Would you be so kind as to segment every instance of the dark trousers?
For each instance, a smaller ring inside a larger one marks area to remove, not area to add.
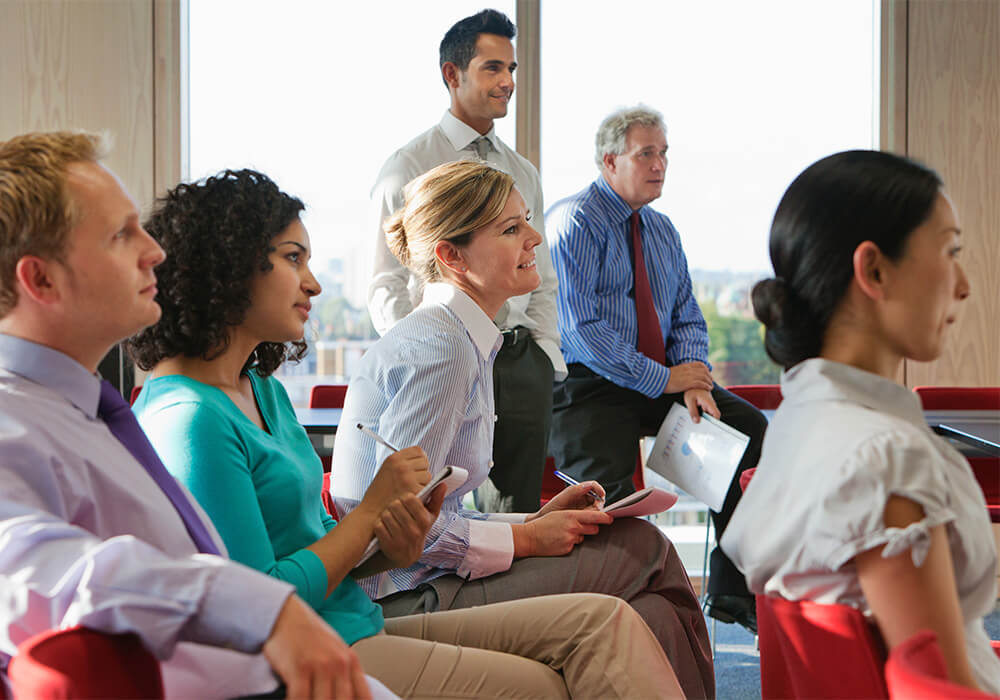
[[[670,394],[651,399],[637,392],[619,386],[599,376],[582,364],[570,364],[569,378],[555,386],[550,450],[559,468],[580,480],[594,479],[605,488],[610,503],[634,491],[632,477],[636,466],[640,435],[655,435],[673,403],[683,404],[683,394]],[[750,442],[729,488],[721,512],[710,511],[717,539],[721,537],[740,498],[739,475],[758,463],[767,420],[754,406],[716,385],[712,392],[723,422],[748,435]],[[749,595],[743,575],[717,546],[711,554],[709,592],[713,595]]]
[[[550,360],[524,327],[518,327],[515,331],[504,333],[504,343],[496,357],[493,371],[496,421],[493,448],[494,465],[488,476],[494,489],[482,488],[476,492],[477,507],[487,512],[534,512],[539,508],[544,463],[547,456],[552,409],[553,368]]]

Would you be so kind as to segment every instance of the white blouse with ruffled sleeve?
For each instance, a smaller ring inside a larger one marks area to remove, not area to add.
[[[743,573],[752,592],[778,595],[787,599],[846,604],[870,615],[853,560],[858,553],[884,545],[883,557],[909,552],[918,567],[926,560],[932,527],[945,524],[963,616],[969,659],[979,684],[993,694],[1000,693],[1000,662],[991,648],[981,620],[994,609],[997,593],[997,554],[984,497],[965,458],[927,427],[918,398],[909,390],[879,376],[839,363],[816,358],[801,363],[784,373],[781,383],[784,399],[768,427],[758,468],[723,536],[721,546]],[[883,517],[886,501],[894,494],[920,504],[926,517],[904,529],[885,527]]]

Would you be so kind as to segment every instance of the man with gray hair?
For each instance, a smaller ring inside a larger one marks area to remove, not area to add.
[[[740,497],[738,475],[758,462],[766,420],[757,409],[714,383],[707,358],[709,341],[706,323],[694,296],[686,258],[677,232],[667,216],[647,206],[661,195],[667,163],[666,129],[660,113],[642,105],[613,112],[601,123],[596,136],[596,159],[601,175],[584,190],[554,204],[545,215],[550,226],[552,259],[559,279],[558,312],[562,351],[568,366],[568,378],[555,386],[550,451],[560,468],[580,480],[595,479],[603,485],[611,502],[634,491],[632,480],[641,435],[655,434],[673,403],[685,405],[696,422],[704,411],[750,436],[751,440],[720,512],[712,512],[717,538],[721,536]],[[755,606],[742,575],[718,547],[713,551],[706,613],[722,621],[739,623],[756,633]]]

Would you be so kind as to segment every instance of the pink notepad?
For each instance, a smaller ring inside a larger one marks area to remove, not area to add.
[[[666,511],[674,505],[678,499],[677,495],[655,487],[647,487],[604,507],[603,511],[610,514],[615,518],[634,516],[646,516]]]

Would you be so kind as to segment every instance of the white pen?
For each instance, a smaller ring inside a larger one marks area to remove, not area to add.
[[[393,446],[373,431],[360,423],[356,423],[356,428],[373,439],[378,443],[386,447],[394,452],[398,452],[399,450]]]
[[[569,485],[578,485],[580,482],[566,474],[558,470],[554,470],[554,475]],[[587,493],[597,501],[605,501],[604,497],[600,496],[594,489],[590,489]]]

